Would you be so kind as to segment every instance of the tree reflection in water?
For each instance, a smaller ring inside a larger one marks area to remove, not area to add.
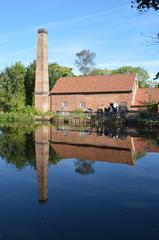
[[[17,169],[22,170],[24,167],[29,166],[36,168],[36,164],[35,143],[35,126],[19,126],[15,125],[17,126],[5,127],[1,127],[0,130],[0,155],[8,164],[12,164],[16,166]],[[49,153],[49,164],[57,164],[60,159],[54,150],[50,146]]]
[[[87,175],[96,173],[95,172],[95,171],[93,167],[94,161],[88,160],[83,160],[77,159],[77,161],[76,159],[74,163],[75,167],[75,171],[80,174],[83,175]]]
[[[34,139],[34,135],[33,128],[15,126],[13,127],[1,128],[0,141],[0,154],[7,162],[8,163],[13,164],[15,165],[17,169],[21,169],[28,165],[35,167],[35,154]]]

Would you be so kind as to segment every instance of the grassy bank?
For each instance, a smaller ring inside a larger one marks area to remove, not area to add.
[[[31,114],[23,113],[17,113],[13,112],[7,113],[1,112],[0,115],[0,123],[13,122],[30,122],[35,121],[35,115]]]
[[[39,121],[54,119],[62,119],[65,121],[69,121],[69,119],[74,118],[78,118],[82,119],[86,118],[86,115],[83,113],[71,113],[68,115],[63,116],[63,115],[57,113],[51,112],[42,113],[44,112],[38,112],[31,110],[33,111],[26,111],[4,112],[0,112],[0,123],[4,123],[9,122],[7,123],[21,122],[25,123]]]
[[[49,118],[55,117],[56,114],[54,113],[49,112],[45,113],[37,112],[0,112],[0,123],[2,124],[7,122],[10,123],[18,122],[21,123],[31,123],[36,122],[37,119],[41,120],[46,118],[51,119]]]

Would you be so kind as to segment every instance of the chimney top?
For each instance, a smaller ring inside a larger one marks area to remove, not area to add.
[[[38,29],[38,33],[44,33],[48,34],[48,33],[47,29],[41,28],[42,29]]]

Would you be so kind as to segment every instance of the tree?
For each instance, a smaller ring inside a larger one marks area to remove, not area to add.
[[[156,11],[159,10],[159,0],[135,0],[131,1],[132,3],[132,7],[136,7],[139,11],[145,11],[151,8],[152,8]]]
[[[51,90],[52,88],[55,84],[58,79],[62,77],[70,76],[74,76],[73,71],[72,73],[72,68],[71,68],[64,66],[60,66],[59,64],[55,63],[50,63],[49,66],[49,86]]]
[[[35,79],[36,61],[31,62],[27,67],[23,66],[20,62],[15,63],[15,64],[5,68],[1,73],[0,71],[0,110],[9,112],[12,111],[18,111],[22,109],[27,105],[32,106],[34,105],[34,99]],[[49,81],[50,89],[53,87],[56,82],[60,77],[73,76],[72,68],[67,67],[58,65],[57,63],[50,63],[49,66]]]
[[[26,101],[26,105],[30,105],[33,106],[34,104],[34,98],[35,80],[35,75],[36,65],[36,61],[34,61],[29,65],[27,66],[26,70],[25,83]],[[48,67],[49,73],[49,88],[52,89],[56,82],[60,77],[73,76],[72,68],[67,67],[63,66],[58,65],[60,64],[54,63],[50,63]]]
[[[36,168],[36,163],[35,142],[35,126],[21,126],[17,125],[13,125],[10,127],[1,127],[0,130],[1,131],[0,138],[0,154],[7,163],[16,166],[16,168],[20,170],[27,166],[30,166]],[[56,164],[59,160],[60,162],[60,158],[52,148],[50,146],[49,153],[49,163],[52,164]]]
[[[136,73],[137,75],[137,76],[139,83],[139,87],[142,88],[151,87],[153,84],[153,82],[149,80],[150,77],[147,71],[144,69],[140,67],[124,66],[117,69],[113,70],[112,70],[111,74],[117,74],[132,73]]]
[[[92,71],[95,65],[95,64],[94,60],[96,56],[95,52],[90,52],[92,51],[88,50],[85,49],[80,52],[76,53],[76,57],[77,59],[75,60],[75,64],[79,69],[79,70],[82,74],[87,75]]]
[[[132,3],[132,7],[134,7],[141,12],[148,10],[151,8],[155,10],[155,11],[159,10],[159,0],[132,0],[131,3]],[[157,80],[159,77],[159,71],[154,78],[154,80]],[[155,40],[156,38],[158,42],[159,38],[159,32],[155,38]]]
[[[89,75],[95,76],[98,75],[110,75],[112,71],[113,70],[104,69],[96,68],[90,72]]]
[[[16,109],[24,107],[25,103],[25,90],[24,86],[25,72],[25,67],[19,62],[15,63],[15,64],[5,68],[0,74],[0,109],[4,111],[11,111],[14,109]]]
[[[77,160],[74,162],[75,166],[75,171],[80,174],[84,176],[87,175],[96,173],[95,172],[95,171],[93,167],[94,162],[89,160]]]
[[[24,84],[25,85],[26,101],[26,105],[28,105],[33,106],[34,102],[34,97],[35,81],[35,73],[36,65],[36,61],[34,60],[31,64],[26,67],[26,72]]]
[[[121,67],[117,69],[112,70],[104,69],[95,69],[91,72],[88,74],[93,75],[106,75],[119,74],[132,73],[136,73],[137,75],[137,76],[139,83],[139,87],[142,88],[152,87],[154,86],[154,82],[149,79],[150,77],[147,71],[144,69],[140,67],[124,66],[122,67]]]

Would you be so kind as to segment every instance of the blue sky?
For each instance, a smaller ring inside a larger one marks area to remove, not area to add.
[[[7,65],[20,61],[25,64],[29,64],[36,57],[37,29],[41,27],[47,28],[49,33],[48,37],[49,55],[49,61],[59,63],[59,64],[73,67],[77,74],[77,70],[74,65],[75,53],[83,49],[89,49],[96,52],[96,67],[112,69],[125,65],[140,66],[146,68],[152,77],[159,69],[159,45],[153,45],[149,36],[154,35],[159,31],[159,12],[150,11],[145,14],[139,14],[135,9],[131,9],[131,0],[110,1],[104,0],[82,0],[78,1],[68,0],[67,1],[61,0],[56,1],[50,0],[40,1],[42,0],[30,0],[24,1],[16,0],[12,1],[10,0],[6,1],[2,0],[1,5],[1,10],[0,21],[1,25],[0,34],[0,69],[2,69]]]

